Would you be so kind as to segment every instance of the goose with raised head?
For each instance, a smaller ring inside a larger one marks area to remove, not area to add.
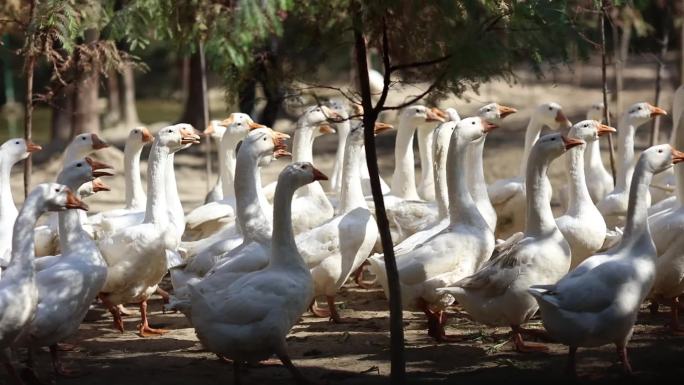
[[[59,359],[57,343],[76,333],[92,302],[96,297],[104,284],[107,272],[107,266],[90,234],[83,229],[82,224],[85,218],[84,211],[68,210],[58,214],[59,218],[61,255],[55,256],[55,262],[38,270],[35,277],[38,291],[38,301],[35,316],[26,327],[16,345],[25,346],[32,350],[45,346],[49,347],[52,357],[53,368],[58,375],[68,376],[75,373],[64,367]],[[67,165],[57,178],[58,182],[67,186],[73,191],[77,191],[83,183],[92,182],[96,190],[107,190],[107,186],[99,182],[95,184],[95,176],[98,170],[112,168],[108,165],[86,158]],[[84,204],[79,208],[88,210]],[[51,257],[45,257],[38,260],[45,260]]]
[[[438,289],[447,286],[476,271],[490,256],[494,248],[494,238],[493,233],[475,205],[465,179],[467,147],[496,126],[478,117],[474,117],[455,122],[449,122],[442,124],[454,126],[448,153],[448,179],[450,224],[445,230],[404,255],[397,261],[402,297],[402,305],[408,309],[417,309],[424,312],[428,321],[428,334],[440,342],[451,339],[444,332],[445,313],[443,309],[452,302],[445,296],[438,293]],[[384,291],[388,293],[384,259],[378,255],[370,258],[370,271],[375,274]]]
[[[270,262],[266,268],[243,275],[239,279],[225,285],[220,291],[202,292],[193,285],[189,286],[192,298],[192,323],[199,339],[208,350],[233,361],[235,382],[239,383],[242,363],[254,363],[268,358],[275,354],[290,371],[298,382],[308,381],[292,363],[287,351],[286,337],[293,325],[297,322],[312,300],[314,285],[309,269],[298,252],[294,237],[291,207],[295,190],[305,185],[328,178],[307,162],[296,162],[288,165],[279,175],[274,201],[273,230]]]
[[[614,187],[612,174],[605,168],[601,155],[600,140],[595,140],[588,143],[585,150],[585,159],[584,168],[586,183],[592,201],[596,204],[611,191]],[[594,103],[586,114],[587,120],[594,120],[599,122],[603,122],[604,108],[603,103]]]
[[[92,133],[83,133],[74,137],[64,151],[63,166],[65,166],[94,153],[95,151],[109,147],[109,145],[96,134]]]
[[[575,269],[554,284],[536,284],[528,289],[539,304],[543,325],[554,339],[569,346],[569,369],[573,376],[576,372],[575,355],[578,347],[595,347],[614,343],[625,372],[632,374],[632,370],[626,350],[641,305],[651,289],[656,278],[656,248],[651,238],[647,216],[648,202],[646,198],[653,175],[684,160],[684,154],[666,144],[651,147],[642,153],[634,170],[629,193],[629,207],[624,235],[619,245],[605,252],[588,258]]]
[[[509,244],[508,248],[499,251],[477,272],[460,280],[449,287],[438,291],[443,294],[451,294],[455,299],[475,321],[493,326],[510,326],[513,332],[513,339],[516,349],[521,352],[547,350],[544,346],[528,344],[523,341],[521,325],[525,324],[535,313],[538,308],[536,301],[527,291],[532,284],[552,284],[568,272],[571,260],[570,247],[556,225],[550,203],[550,195],[547,171],[552,160],[560,156],[568,150],[585,143],[579,139],[567,138],[560,134],[554,133],[539,138],[530,150],[525,179],[527,195],[527,211],[524,234],[521,240]]]
[[[364,150],[364,123],[357,123],[348,135],[344,157],[342,186],[338,214],[330,220],[319,226],[297,236],[296,240],[299,252],[307,265],[311,268],[311,272],[314,282],[314,297],[325,296],[328,306],[327,312],[319,310],[312,303],[312,309],[316,315],[329,317],[336,323],[342,322],[335,304],[335,296],[352,272],[359,268],[368,257],[378,237],[377,225],[369,210],[363,193],[360,169],[363,158],[361,154]],[[374,130],[376,134],[393,127],[377,121]]]
[[[653,106],[645,102],[642,102],[631,105],[621,118],[618,127],[618,136],[617,159],[616,166],[617,170],[616,183],[614,189],[599,202],[597,206],[604,218],[608,227],[611,228],[624,225],[627,212],[629,197],[629,190],[634,169],[635,164],[634,147],[634,138],[636,129],[655,117],[661,115],[667,115],[666,111],[658,107]],[[650,206],[650,193],[644,197],[648,202],[648,206]]]
[[[82,203],[71,191],[68,187],[55,183],[44,183],[35,187],[26,198],[13,226],[11,259],[0,281],[0,348],[0,360],[4,365],[13,379],[21,385],[22,381],[14,369],[11,359],[11,349],[18,336],[25,330],[26,326],[34,317],[38,300],[38,291],[36,284],[34,265],[34,228],[40,216],[48,211],[60,211],[72,208],[82,208]]]
[[[10,261],[10,255],[12,243],[12,228],[16,219],[18,212],[13,199],[10,179],[12,166],[22,160],[27,158],[31,153],[41,150],[41,147],[29,141],[28,142],[21,138],[16,138],[8,140],[0,146],[0,273]]]
[[[488,186],[488,193],[491,203],[494,207],[497,215],[497,233],[515,233],[523,230],[526,214],[526,202],[525,181],[526,169],[530,152],[534,144],[540,136],[542,128],[546,126],[554,130],[571,126],[560,105],[552,102],[539,105],[534,111],[526,128],[525,141],[520,171],[517,177],[498,180]],[[544,190],[551,196],[551,184]],[[545,183],[550,183],[547,178]]]
[[[591,146],[600,136],[617,131],[613,128],[602,124],[595,120],[584,120],[574,125],[569,132],[569,137],[579,139],[587,143],[571,149],[565,158],[569,184],[569,192],[567,208],[564,214],[556,219],[556,224],[570,246],[572,258],[570,268],[572,269],[603,246],[606,236],[606,224],[601,214],[591,200],[585,176],[585,162],[584,158],[586,147]]]
[[[149,327],[147,316],[147,298],[152,294],[167,271],[166,250],[173,250],[177,241],[175,230],[171,225],[167,204],[166,181],[167,164],[170,160],[170,154],[181,149],[187,144],[196,143],[200,138],[183,124],[163,128],[157,133],[150,152],[148,167],[148,194],[145,218],[142,224],[120,229],[98,240],[97,245],[108,265],[107,280],[99,296],[114,316],[115,326],[123,333],[123,323],[117,305],[132,302],[140,303],[140,308],[142,321],[139,327],[140,335],[157,334],[161,331]]]
[[[222,125],[220,120],[211,120],[203,133],[211,140],[215,141],[218,145],[219,148],[217,152],[219,168],[219,172],[214,185],[210,190],[205,197],[204,204],[214,202],[223,199],[222,174],[222,169],[224,162],[224,156],[220,149],[220,145],[223,135],[226,130],[226,126]]]
[[[219,167],[223,189],[223,199],[219,201],[208,203],[193,210],[185,217],[185,230],[183,234],[184,240],[190,241],[205,238],[218,232],[226,226],[231,224],[235,218],[235,191],[234,187],[236,160],[236,148],[239,142],[244,139],[249,131],[263,126],[253,121],[249,115],[242,113],[232,113],[229,117],[221,122],[226,128],[220,143],[219,151],[220,157]]]
[[[228,227],[229,231],[221,231],[222,237],[216,239],[214,243],[204,248],[193,257],[187,258],[185,263],[171,270],[171,277],[174,290],[174,303],[185,297],[186,284],[202,279],[222,258],[231,259],[234,255],[229,252],[242,245],[254,242],[270,243],[270,239],[272,228],[270,217],[271,210],[270,205],[265,207],[261,186],[260,169],[270,164],[274,159],[290,155],[286,150],[285,140],[290,136],[265,127],[252,130],[243,141],[238,154],[235,175],[236,208],[237,220],[232,227]],[[192,251],[192,244],[185,242],[182,246]]]

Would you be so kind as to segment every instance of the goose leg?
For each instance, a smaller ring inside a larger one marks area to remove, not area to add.
[[[168,292],[164,290],[159,287],[157,287],[155,293],[161,297],[162,299],[164,304],[168,304],[169,302],[170,296]]]
[[[318,307],[316,303],[316,302],[315,298],[310,305],[309,309],[312,314],[317,317],[322,318],[327,318],[331,316],[330,309],[323,309]]]
[[[427,318],[428,330],[428,335],[435,339],[438,342],[458,342],[462,340],[462,338],[455,336],[448,336],[444,330],[447,320],[447,314],[443,311],[433,311],[423,299],[420,299],[418,303],[419,308],[423,311]]]
[[[353,274],[353,279],[356,284],[361,288],[366,289],[371,289],[373,286],[373,282],[367,282],[363,281],[363,277],[364,269],[366,265],[370,265],[368,261],[364,261],[364,262]]]
[[[80,372],[76,370],[66,368],[61,361],[59,357],[58,346],[55,344],[49,347],[50,351],[53,368],[56,374],[60,376],[67,377],[76,377],[80,375]]]
[[[517,351],[522,353],[537,352],[544,352],[548,351],[548,347],[540,344],[527,343],[523,341],[522,335],[523,329],[518,325],[510,325],[513,332],[513,336],[512,336],[515,347]]]
[[[124,332],[124,326],[119,306],[115,305],[108,299],[106,295],[100,295],[99,297],[104,305],[108,308],[113,317],[114,327],[122,333]]]
[[[570,346],[569,349],[568,354],[568,358],[566,372],[570,377],[575,378],[577,377],[576,364],[576,357],[577,347],[575,346]]]
[[[623,364],[623,369],[625,373],[626,374],[631,376],[633,373],[633,371],[629,360],[627,351],[626,346],[622,346],[616,345],[616,349],[618,354],[619,361]]]
[[[319,384],[320,383],[311,380],[306,377],[292,362],[283,343],[275,352],[277,356],[283,364],[290,372],[293,376],[295,380],[298,384],[309,385]]]
[[[671,301],[671,318],[670,329],[673,335],[681,336],[684,335],[684,330],[680,326],[678,315],[679,311],[679,299],[675,296]]]
[[[139,326],[139,336],[144,337],[156,335],[160,335],[168,332],[167,330],[161,329],[155,329],[150,327],[148,322],[147,311],[147,300],[143,300],[140,304],[141,322]]]
[[[330,320],[336,324],[353,322],[354,321],[349,319],[343,318],[341,318],[335,305],[335,297],[333,296],[326,296],[328,307],[330,314]]]
[[[658,314],[659,306],[659,304],[657,300],[653,299],[651,299],[651,302],[649,306],[648,306],[650,314],[653,315],[654,315]]]
[[[120,315],[126,316],[130,316],[133,314],[132,311],[128,310],[123,304],[116,305]]]

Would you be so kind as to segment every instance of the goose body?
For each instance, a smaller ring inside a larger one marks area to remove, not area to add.
[[[631,183],[627,221],[624,235],[619,245],[601,254],[594,255],[583,262],[574,270],[554,284],[533,285],[529,290],[539,304],[544,325],[553,338],[570,347],[570,367],[574,371],[574,357],[577,347],[593,347],[614,343],[627,371],[631,373],[631,367],[627,358],[626,346],[632,334],[632,330],[641,304],[651,289],[656,275],[656,249],[651,238],[647,218],[648,203],[646,197],[653,174],[671,166],[673,161],[678,162],[684,160],[684,154],[673,150],[669,145],[658,145],[650,148],[643,152],[636,166]]]

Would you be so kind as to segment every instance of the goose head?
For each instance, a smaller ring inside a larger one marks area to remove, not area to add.
[[[25,159],[33,152],[39,151],[43,148],[30,141],[25,141],[22,137],[8,140],[0,146],[0,155],[2,162],[8,162],[8,164],[12,165],[21,160]]]
[[[348,141],[356,145],[364,145],[364,125],[362,121],[359,121],[350,131],[348,135]],[[374,133],[376,135],[386,131],[393,128],[393,126],[389,124],[381,122],[375,122]]]
[[[35,194],[39,195],[42,202],[39,206],[45,211],[63,211],[69,209],[81,209],[87,211],[89,207],[84,203],[74,194],[70,188],[62,184],[56,183],[43,183],[35,187],[31,194],[31,195]]]
[[[532,160],[534,156],[539,156],[538,160],[548,163],[552,160],[558,157],[570,149],[577,146],[585,144],[584,140],[567,137],[559,133],[553,133],[541,137],[534,145],[532,149],[530,160]]]
[[[455,108],[450,108],[452,107],[445,109],[445,112],[448,118],[447,122],[448,121],[452,121],[457,122],[461,120],[461,118],[458,112]]]
[[[275,159],[285,156],[291,156],[287,150],[287,146],[285,142],[289,135],[275,131],[267,127],[252,130],[242,142],[239,148],[239,152],[248,151],[259,159],[258,164],[261,168],[267,166]]]
[[[586,117],[589,120],[595,120],[600,122],[603,120],[604,114],[604,104],[601,102],[597,103],[595,103],[591,106],[587,112]]]
[[[265,126],[255,122],[252,119],[248,114],[242,113],[232,113],[229,117],[220,122],[221,126],[225,127],[224,132],[221,137],[225,138],[227,136],[236,136],[242,138],[246,136],[249,131],[265,127]]]
[[[568,136],[582,140],[587,143],[595,141],[601,136],[611,133],[616,132],[615,128],[602,124],[596,120],[584,120],[575,124],[570,130]]]
[[[628,123],[638,127],[651,119],[661,115],[667,115],[667,112],[663,109],[652,105],[646,102],[640,102],[634,104],[629,107],[625,113],[624,117]]]
[[[282,181],[287,181],[287,183],[291,183],[298,188],[307,184],[322,180],[328,180],[327,176],[308,162],[294,162],[285,167],[281,172],[278,179],[278,184],[280,185]]]
[[[222,124],[222,121],[216,120],[211,120],[208,125],[206,129],[204,130],[204,134],[212,138],[217,141],[221,139],[226,131],[227,127]]]
[[[535,115],[543,125],[545,125],[552,129],[557,130],[563,128],[568,128],[572,125],[565,115],[560,104],[553,102],[547,102],[538,106],[535,111]]]
[[[190,145],[199,143],[200,137],[195,131],[193,127],[188,124],[183,123],[165,127],[159,130],[156,139],[159,145],[168,147],[171,153],[173,153],[190,146]]]
[[[447,114],[437,108],[430,108],[420,105],[413,105],[403,109],[400,115],[400,120],[402,120],[409,123],[408,127],[415,128],[427,128],[431,129],[434,128],[434,123],[441,123],[445,122],[447,118]]]
[[[109,147],[109,145],[100,138],[97,134],[91,133],[84,133],[78,135],[74,137],[68,146],[67,150],[77,155],[77,158],[81,158],[87,155],[92,153],[97,150]]]
[[[348,135],[349,125],[347,122],[350,116],[347,104],[343,99],[336,98],[329,101],[328,106],[330,110],[337,114],[340,118],[332,124],[339,135]]]
[[[152,142],[154,138],[153,136],[147,128],[143,126],[139,126],[130,130],[129,134],[126,141],[127,148],[129,145],[133,148],[137,149],[141,148],[146,144]]]
[[[335,132],[329,123],[332,122],[342,120],[341,116],[330,108],[326,106],[312,106],[306,109],[304,113],[299,119],[297,125],[299,129],[314,129],[314,138],[318,136]]]
[[[511,107],[500,105],[496,103],[491,103],[484,106],[479,109],[477,115],[483,118],[487,121],[491,122],[495,122],[500,120],[512,114],[517,112],[517,109]]]
[[[666,170],[676,164],[684,161],[684,152],[674,149],[670,144],[662,144],[653,146],[643,151],[639,159],[638,164],[642,164],[648,170],[655,174],[659,173]]]
[[[57,182],[65,185],[74,191],[76,191],[85,183],[93,181],[95,178],[103,176],[113,176],[114,174],[108,170],[113,168],[106,164],[93,159],[89,157],[85,157],[85,158],[72,162],[65,166],[58,176],[57,178]]]
[[[494,124],[487,121],[480,117],[470,117],[461,120],[457,123],[453,123],[454,127],[452,135],[462,138],[467,142],[475,141],[498,127]]]

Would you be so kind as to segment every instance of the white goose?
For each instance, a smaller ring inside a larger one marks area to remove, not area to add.
[[[13,199],[10,179],[12,166],[21,160],[25,159],[33,152],[41,150],[41,147],[31,142],[26,142],[22,137],[8,140],[0,146],[0,272],[10,261],[10,255],[12,243],[12,228],[16,219],[18,212]]]
[[[569,370],[575,375],[575,354],[578,347],[593,347],[614,343],[625,371],[631,374],[632,370],[627,354],[626,346],[632,334],[634,324],[641,305],[653,285],[656,274],[656,249],[651,239],[647,217],[648,202],[646,198],[653,174],[663,171],[674,163],[684,161],[684,154],[666,144],[651,147],[643,152],[636,166],[631,183],[627,221],[624,235],[620,244],[604,253],[592,256],[555,284],[532,286],[529,290],[539,304],[544,325],[551,336],[569,347]]]
[[[59,360],[57,344],[77,331],[91,304],[106,281],[107,266],[90,235],[83,229],[81,212],[74,210],[59,212],[60,242],[62,252],[51,265],[39,270],[36,275],[36,284],[38,291],[38,300],[35,317],[28,325],[17,344],[34,349],[44,346],[49,346],[55,372],[60,375],[67,376],[74,374],[71,370],[65,368]],[[94,180],[94,172],[99,169],[111,167],[86,158],[67,165],[58,177],[58,182],[66,185],[73,191],[78,190],[81,185]],[[88,210],[84,203],[79,209]],[[51,257],[44,257],[39,260],[45,260]]]
[[[208,126],[203,133],[209,138],[219,144],[219,148],[217,151],[219,170],[215,184],[205,197],[205,204],[217,201],[223,199],[222,174],[223,174],[222,170],[224,163],[224,155],[220,150],[220,145],[223,135],[226,130],[226,126],[222,125],[220,120],[211,120]]]
[[[18,383],[22,383],[11,362],[11,348],[16,339],[34,317],[38,300],[38,290],[36,286],[34,266],[34,228],[39,217],[47,211],[60,211],[69,208],[80,208],[82,204],[66,186],[54,183],[45,183],[37,186],[30,192],[17,216],[13,229],[12,242],[11,260],[0,281],[0,341],[0,360],[7,369],[11,377]]]
[[[618,127],[618,141],[617,156],[618,160],[616,164],[617,172],[617,178],[615,188],[599,202],[597,206],[604,218],[608,227],[611,228],[624,225],[628,205],[629,189],[634,168],[634,138],[636,129],[647,122],[652,118],[659,115],[666,115],[666,111],[660,108],[651,105],[645,102],[641,102],[632,105],[622,116]],[[650,206],[650,193],[645,196]]]
[[[220,143],[219,153],[220,157],[220,168],[223,190],[223,199],[203,205],[191,211],[185,218],[186,225],[184,236],[185,240],[196,240],[208,237],[232,223],[235,217],[235,191],[233,186],[235,178],[236,150],[237,145],[247,134],[252,129],[265,127],[254,122],[249,115],[242,113],[232,113],[229,117],[221,122],[226,128]]]
[[[362,160],[364,128],[362,123],[355,126],[348,135],[345,148],[342,185],[338,213],[335,217],[321,225],[297,236],[296,239],[299,251],[306,264],[310,267],[314,283],[314,297],[325,295],[328,305],[328,312],[316,310],[314,303],[311,308],[317,316],[328,316],[336,323],[342,322],[335,305],[335,297],[337,292],[352,272],[359,268],[369,255],[378,237],[377,225],[369,210],[363,194],[360,172]],[[392,127],[378,122],[375,127],[376,134]]]
[[[585,160],[584,167],[586,182],[592,201],[596,204],[611,191],[614,187],[612,174],[606,169],[602,160],[599,140],[595,140],[588,143],[585,150]],[[602,122],[604,113],[604,107],[603,103],[596,103],[591,106],[587,113],[587,119]]]
[[[428,320],[428,334],[439,341],[449,340],[443,329],[445,317],[444,308],[452,302],[437,292],[437,289],[447,286],[476,271],[491,254],[494,248],[494,237],[491,230],[477,209],[471,196],[465,178],[467,147],[495,126],[477,117],[454,122],[443,123],[454,127],[448,154],[448,163],[451,169],[448,175],[450,224],[446,230],[433,237],[400,258],[397,262],[400,282],[402,287],[402,304],[405,308],[423,310]],[[374,256],[369,259],[371,264],[370,268],[387,294],[387,280],[383,257]]]
[[[518,176],[506,179],[498,180],[488,186],[488,193],[490,200],[496,211],[498,220],[497,232],[513,233],[522,231],[524,225],[526,197],[525,188],[525,176],[528,157],[532,147],[539,137],[542,129],[545,125],[554,130],[563,127],[570,127],[570,123],[564,115],[562,108],[559,104],[551,102],[542,104],[535,109],[526,128],[525,142],[520,172]],[[551,195],[550,184],[546,190]]]
[[[98,240],[98,246],[108,265],[107,279],[101,293],[100,297],[113,314],[116,327],[123,332],[123,325],[117,305],[132,302],[139,302],[142,321],[139,327],[140,335],[157,334],[161,331],[149,327],[147,316],[147,299],[167,272],[166,250],[172,250],[176,246],[177,238],[169,216],[167,205],[166,174],[171,153],[180,150],[185,144],[196,143],[199,137],[182,125],[164,127],[157,134],[151,149],[148,166],[148,191],[147,206],[144,223],[121,229]]]
[[[436,127],[434,124],[422,124],[417,127],[416,133],[418,144],[420,160],[421,176],[417,184],[417,189],[419,197],[426,201],[435,201],[435,194],[433,158],[433,149],[434,131]],[[429,120],[437,124],[445,122],[448,117],[446,113],[436,108],[431,108],[430,111],[434,116]]]
[[[593,254],[603,246],[606,236],[606,223],[591,199],[585,177],[585,163],[584,158],[586,147],[592,146],[600,136],[617,131],[613,128],[602,124],[595,120],[584,120],[574,125],[569,132],[569,137],[582,140],[588,144],[571,149],[569,154],[565,158],[569,184],[569,191],[567,208],[564,215],[556,218],[556,224],[570,246],[572,258],[570,269],[574,268],[585,259]]]
[[[287,352],[286,337],[291,328],[300,318],[311,302],[314,287],[311,275],[296,247],[291,218],[291,208],[293,195],[296,189],[309,183],[328,178],[306,161],[289,164],[282,172],[278,179],[274,202],[273,232],[270,262],[265,269],[246,274],[235,281],[225,285],[220,291],[202,292],[190,284],[192,296],[192,321],[199,339],[206,348],[220,356],[233,360],[235,381],[239,384],[240,367],[244,362],[253,363],[266,359],[275,354],[291,372],[299,383],[308,381],[292,363]]]
[[[453,295],[460,305],[478,322],[495,326],[510,326],[513,331],[513,339],[517,350],[523,352],[528,351],[545,350],[544,346],[526,344],[523,340],[521,326],[534,315],[538,307],[536,301],[527,291],[531,284],[554,283],[568,272],[570,264],[570,247],[556,225],[550,205],[550,196],[547,172],[550,162],[571,148],[583,144],[581,140],[564,137],[560,134],[551,134],[540,138],[534,145],[530,151],[525,181],[527,193],[527,212],[524,235],[520,241],[511,243],[507,249],[502,250],[491,258],[479,271],[439,291]]]

